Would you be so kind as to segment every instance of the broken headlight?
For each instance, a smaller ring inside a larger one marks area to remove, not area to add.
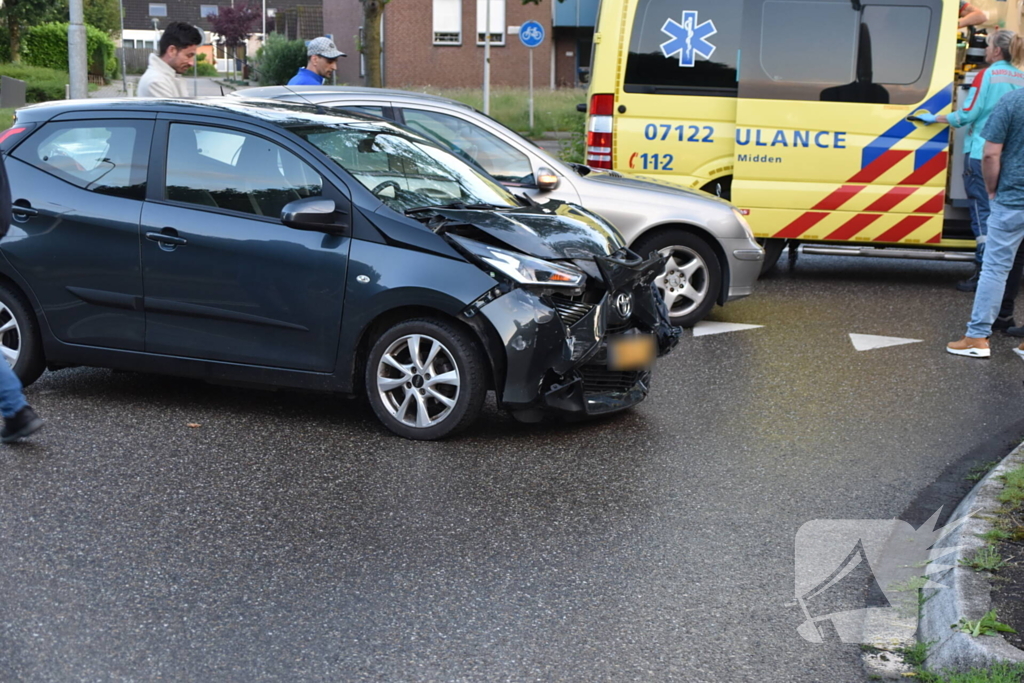
[[[485,267],[501,273],[515,282],[524,285],[536,285],[548,287],[580,288],[585,281],[586,276],[574,267],[554,263],[520,253],[508,251],[456,235],[448,235],[467,252]]]

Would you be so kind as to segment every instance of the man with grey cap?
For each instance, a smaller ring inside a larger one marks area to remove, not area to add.
[[[300,68],[295,76],[290,79],[287,85],[323,85],[324,81],[337,69],[336,58],[347,56],[338,50],[335,44],[329,37],[317,37],[309,42],[307,51],[308,61],[306,67]]]

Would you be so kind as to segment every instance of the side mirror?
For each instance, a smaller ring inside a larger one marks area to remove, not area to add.
[[[337,231],[339,227],[334,219],[336,205],[333,200],[320,197],[311,197],[296,200],[288,203],[281,210],[281,220],[286,226],[297,229],[315,231]]]
[[[543,192],[548,192],[557,189],[560,183],[560,178],[550,168],[542,167],[537,170],[536,179],[537,189]]]

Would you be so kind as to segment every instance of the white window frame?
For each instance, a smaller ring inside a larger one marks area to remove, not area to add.
[[[432,44],[442,46],[462,46],[462,0],[432,0],[433,33]]]
[[[155,17],[167,17],[167,3],[149,3],[148,8],[149,12],[148,16]],[[154,12],[154,8],[162,8],[162,13]]]
[[[483,46],[485,34],[488,30],[485,26],[487,18],[487,7],[485,3],[490,2],[490,25],[489,29],[491,46],[504,46],[506,33],[506,0],[476,0],[477,15],[476,20],[476,42],[477,46]]]

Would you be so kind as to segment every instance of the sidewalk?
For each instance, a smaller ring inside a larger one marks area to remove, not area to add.
[[[190,96],[220,96],[222,87],[219,82],[223,77],[200,77],[195,79],[188,77],[185,78]],[[101,86],[96,90],[89,93],[89,98],[110,98],[125,97],[124,83],[118,79],[112,81],[109,85]],[[137,91],[137,85],[141,75],[128,75],[127,79],[133,93]],[[223,93],[227,94],[234,90],[243,89],[250,86],[223,85]]]

